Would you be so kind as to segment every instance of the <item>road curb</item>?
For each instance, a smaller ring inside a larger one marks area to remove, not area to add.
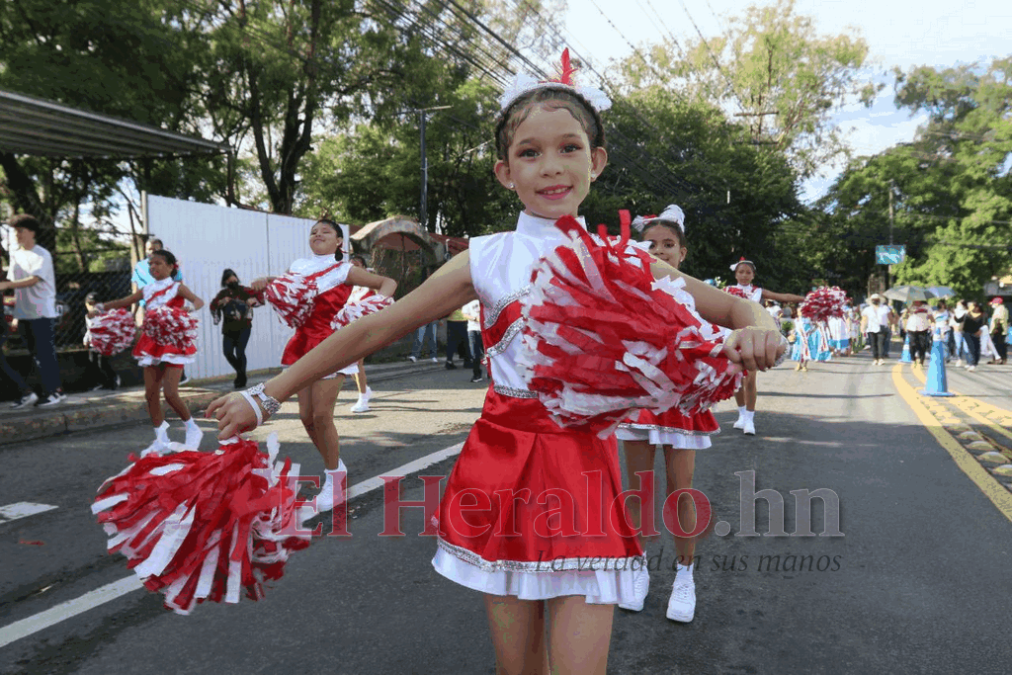
[[[0,447],[71,433],[94,430],[147,420],[148,414],[142,388],[134,388],[116,394],[98,398],[90,398],[86,395],[71,395],[72,401],[52,409],[35,409],[24,412],[13,412],[0,415]],[[230,380],[218,380],[213,382],[188,384],[180,389],[180,396],[192,414],[199,414],[216,398],[232,390]],[[408,363],[366,364],[366,373],[369,383],[377,383],[443,368],[443,363]],[[348,377],[344,387],[354,386],[354,378]],[[252,378],[250,384],[256,383]]]

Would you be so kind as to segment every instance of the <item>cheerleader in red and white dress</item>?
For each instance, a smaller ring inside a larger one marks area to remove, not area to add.
[[[190,301],[194,313],[203,308],[204,302],[183,284],[172,279],[177,263],[175,255],[163,249],[152,252],[149,258],[150,271],[155,280],[127,297],[96,305],[90,316],[95,316],[109,310],[129,306],[143,299],[145,303],[145,317],[141,338],[134,347],[133,355],[144,370],[146,404],[154,427],[155,440],[142,455],[159,454],[169,449],[168,426],[163,414],[159,392],[164,391],[165,400],[184,422],[186,429],[184,448],[198,450],[202,433],[178,393],[179,380],[185,365],[193,362],[196,352],[196,320],[184,311],[185,302]]]
[[[268,382],[262,391],[270,407],[333,368],[351,364],[422,325],[440,318],[475,299],[481,300],[483,333],[493,385],[449,479],[438,514],[426,531],[439,536],[433,567],[450,580],[483,593],[499,672],[550,672],[573,672],[601,675],[606,671],[614,604],[639,601],[646,593],[643,551],[617,497],[622,490],[614,435],[602,440],[594,430],[558,426],[521,374],[524,341],[519,335],[528,325],[520,310],[531,289],[531,273],[540,258],[572,242],[555,223],[560,218],[573,216],[607,161],[600,115],[587,96],[600,104],[608,101],[602,92],[528,78],[504,97],[495,135],[499,158],[494,171],[501,185],[517,194],[524,207],[514,231],[473,238],[467,251],[456,256],[413,292],[391,307],[340,330],[292,368]],[[650,268],[653,276],[681,279],[705,319],[743,329],[731,335],[721,354],[748,367],[769,368],[768,355],[777,352],[780,337],[768,313],[755,314],[750,306],[658,262]],[[216,400],[207,411],[217,419],[222,438],[255,426],[262,414],[240,393]],[[615,518],[605,517],[613,506]]]
[[[291,366],[334,332],[332,325],[336,317],[348,302],[353,286],[362,286],[376,291],[384,297],[391,297],[396,288],[396,282],[390,278],[377,275],[336,258],[344,241],[339,226],[330,220],[322,219],[315,223],[310,232],[309,243],[314,257],[295,260],[289,268],[289,276],[315,282],[316,295],[312,299],[312,310],[301,321],[285,348],[281,361],[283,366]],[[334,421],[335,404],[346,375],[355,374],[358,370],[353,364],[323,375],[318,381],[309,383],[298,392],[300,420],[324,461],[325,475],[320,494],[316,497],[316,508],[321,512],[331,510],[340,499],[340,474],[346,475],[348,470],[340,458],[339,436]],[[254,281],[250,286],[256,291],[262,291],[279,277],[264,277]],[[297,305],[304,305],[306,299],[290,298]],[[267,299],[271,302],[272,295],[268,288]]]
[[[642,490],[638,473],[647,472],[653,476],[656,446],[663,446],[666,470],[665,501],[674,491],[692,489],[695,451],[711,447],[711,436],[719,432],[719,426],[711,411],[685,415],[674,408],[658,415],[643,408],[617,429],[616,439],[623,441],[628,479],[632,490]],[[637,217],[632,226],[642,230],[644,243],[648,242],[650,254],[677,269],[688,253],[684,230],[684,212],[676,205],[669,205],[660,216]],[[666,617],[674,621],[689,622],[693,619],[696,599],[694,581],[695,537],[675,536],[676,574],[667,608]],[[679,525],[683,533],[692,533],[697,528],[695,506],[690,495],[681,494],[677,509]],[[641,526],[639,500],[630,500],[628,507],[634,525]],[[643,602],[620,605],[624,610],[642,611]]]
[[[782,293],[776,293],[752,284],[756,273],[754,263],[742,257],[739,261],[729,267],[734,272],[738,284],[725,288],[730,293],[761,304],[765,300],[774,300],[781,303],[790,302],[800,303],[804,301],[804,296]],[[755,435],[754,416],[757,398],[757,385],[756,372],[749,370],[741,387],[735,394],[739,416],[732,428],[741,429],[746,435]]]

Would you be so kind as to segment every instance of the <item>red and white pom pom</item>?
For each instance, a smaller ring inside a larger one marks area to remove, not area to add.
[[[337,330],[364,316],[377,312],[384,308],[393,304],[393,298],[381,295],[371,295],[358,302],[346,304],[337,314],[333,320],[331,326],[333,330]]]
[[[105,356],[112,356],[126,349],[131,346],[136,336],[136,323],[132,314],[127,310],[122,308],[108,311],[93,318],[89,330],[91,348]]]
[[[146,311],[143,327],[144,334],[160,345],[171,346],[185,351],[195,344],[197,337],[197,330],[199,323],[196,317],[182,308],[163,306]]]
[[[300,328],[312,313],[315,299],[318,294],[318,288],[315,280],[303,275],[292,273],[287,273],[276,278],[266,286],[264,293],[264,297],[285,324],[293,328]]]
[[[559,425],[591,428],[604,438],[635,408],[646,408],[658,413],[676,407],[685,414],[696,413],[733,394],[743,376],[724,354],[722,333],[695,314],[693,298],[684,289],[684,280],[654,279],[650,271],[651,257],[624,242],[591,237],[573,218],[565,217],[556,224],[572,238],[535,264],[530,292],[521,299],[525,350],[518,359],[519,370],[530,390],[534,391]]]
[[[730,294],[734,296],[749,299],[749,296],[744,289],[737,285],[733,285],[731,286],[725,287],[725,291]]]
[[[108,551],[122,553],[148,590],[163,592],[165,607],[186,615],[202,601],[238,603],[241,589],[253,601],[264,597],[263,583],[280,579],[291,552],[309,546],[311,533],[299,530],[303,521],[314,513],[311,508],[297,506],[298,464],[276,462],[278,443],[274,434],[267,441],[268,454],[260,452],[257,443],[242,438],[223,443],[218,452],[204,453],[188,450],[163,456],[131,457],[132,464],[120,474],[105,481],[92,508],[109,536]]]
[[[821,287],[805,295],[805,300],[798,306],[801,314],[815,322],[824,322],[833,317],[844,317],[847,300],[846,292],[838,287]]]

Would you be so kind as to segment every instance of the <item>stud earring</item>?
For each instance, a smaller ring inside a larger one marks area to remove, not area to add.
[[[509,183],[508,188],[509,189],[511,190],[515,188],[515,186],[513,182]]]

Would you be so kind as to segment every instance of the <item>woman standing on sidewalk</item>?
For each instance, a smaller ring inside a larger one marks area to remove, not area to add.
[[[241,389],[245,387],[247,382],[247,367],[246,348],[251,335],[252,321],[252,308],[260,304],[254,291],[249,288],[241,286],[237,274],[231,269],[226,268],[222,275],[221,283],[222,289],[210,303],[210,308],[214,323],[222,325],[223,347],[224,356],[236,373],[234,388]]]

